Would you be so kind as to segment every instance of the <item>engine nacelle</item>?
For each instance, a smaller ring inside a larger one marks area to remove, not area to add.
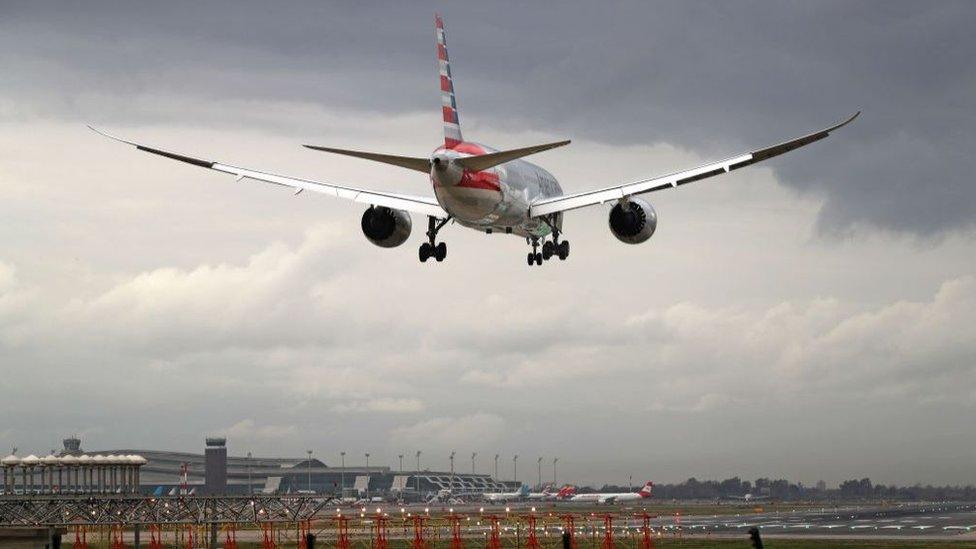
[[[610,210],[609,221],[610,230],[618,240],[630,244],[638,244],[647,241],[655,231],[657,223],[657,216],[655,211],[648,202],[639,198],[630,198],[626,206],[618,203]]]
[[[366,210],[362,217],[361,225],[363,233],[370,242],[380,247],[391,248],[403,244],[408,238],[411,232],[412,224],[410,215],[405,211],[379,206],[373,206]]]

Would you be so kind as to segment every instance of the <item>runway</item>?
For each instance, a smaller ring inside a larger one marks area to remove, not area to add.
[[[759,528],[764,536],[777,537],[883,537],[887,538],[912,537],[950,537],[969,534],[976,536],[976,504],[934,504],[912,505],[905,504],[887,507],[852,507],[807,509],[790,512],[761,513],[753,514],[681,517],[679,526],[673,517],[656,519],[651,524],[667,533],[675,533],[679,528],[684,534],[743,534],[753,527]]]

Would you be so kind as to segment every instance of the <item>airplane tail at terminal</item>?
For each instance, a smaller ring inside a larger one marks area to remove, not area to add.
[[[576,487],[571,485],[564,485],[557,493],[557,498],[561,499],[573,497],[576,493]]]
[[[435,17],[435,29],[439,70],[445,144],[446,148],[452,148],[463,141],[461,133],[456,101],[447,48],[443,20],[438,13]]]
[[[643,497],[652,497],[653,483],[654,482],[648,481],[638,493]]]

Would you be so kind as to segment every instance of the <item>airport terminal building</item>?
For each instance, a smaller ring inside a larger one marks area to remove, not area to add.
[[[332,467],[316,458],[296,458],[228,456],[225,438],[208,438],[203,453],[127,448],[83,450],[79,439],[72,437],[64,440],[64,446],[58,456],[105,455],[140,455],[148,462],[141,466],[137,489],[144,494],[175,495],[182,491],[202,495],[206,494],[293,493],[310,491],[320,494],[339,495],[340,491],[346,497],[402,497],[409,500],[425,498],[447,488],[456,494],[511,491],[517,488],[518,482],[497,480],[486,474],[451,472],[394,470],[386,466],[369,466]]]

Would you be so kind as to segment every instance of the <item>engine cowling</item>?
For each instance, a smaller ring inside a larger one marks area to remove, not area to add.
[[[657,217],[656,212],[650,204],[641,198],[630,198],[626,206],[618,202],[611,210],[609,216],[609,222],[610,230],[618,240],[630,244],[638,244],[647,241],[655,231],[657,223]]]
[[[411,232],[412,225],[411,218],[407,212],[380,206],[380,207],[373,206],[366,210],[362,217],[361,225],[363,233],[370,242],[380,247],[391,248],[403,244],[408,238]]]

